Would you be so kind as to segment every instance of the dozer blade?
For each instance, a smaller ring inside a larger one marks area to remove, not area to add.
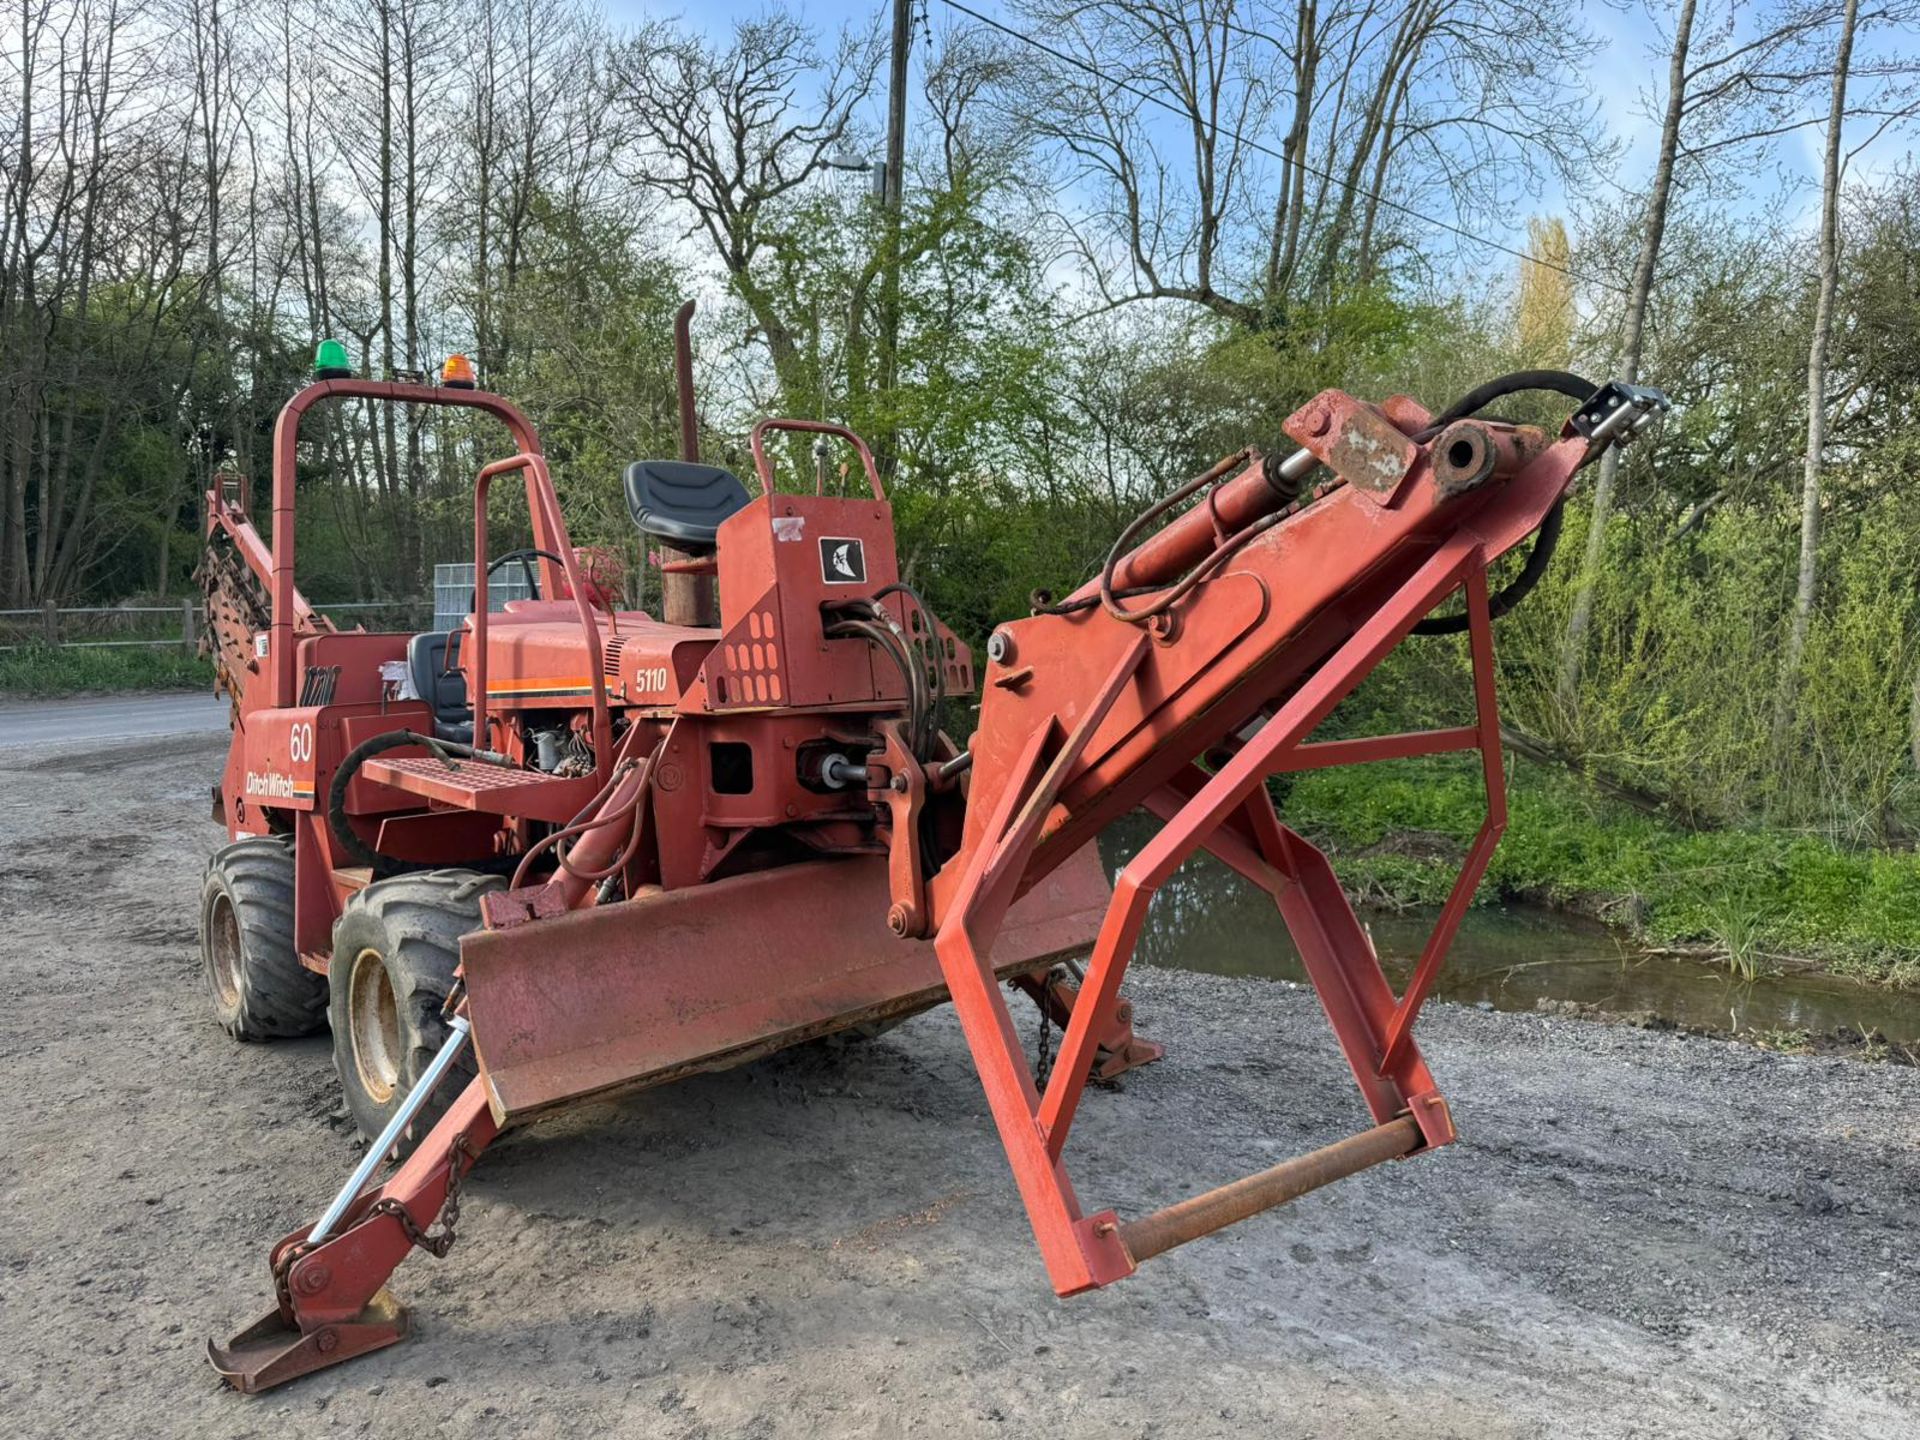
[[[223,1344],[208,1340],[207,1356],[214,1369],[238,1391],[248,1394],[259,1393],[298,1377],[404,1340],[410,1332],[409,1312],[383,1287],[353,1321],[301,1330],[276,1309]]]
[[[698,1071],[722,1069],[836,1030],[913,1013],[948,997],[931,940],[899,940],[885,925],[890,899],[885,858],[860,858],[793,865],[467,936],[461,950],[474,1038],[495,1118],[503,1124],[567,1102],[658,1084]],[[1093,847],[1086,847],[1043,879],[1011,908],[990,960],[1000,977],[1030,973],[1093,943],[1111,894]]]

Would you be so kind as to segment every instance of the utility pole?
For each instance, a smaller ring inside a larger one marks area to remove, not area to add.
[[[898,351],[900,320],[900,277],[906,108],[913,0],[893,0],[893,23],[886,155],[882,198],[885,252],[882,288],[882,342],[880,387],[890,407],[898,380]],[[879,465],[889,479],[897,463],[897,434],[891,420],[882,429]]]

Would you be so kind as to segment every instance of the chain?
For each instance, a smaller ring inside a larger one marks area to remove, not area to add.
[[[468,1153],[466,1135],[457,1136],[450,1150],[446,1191],[439,1211],[427,1231],[416,1225],[408,1209],[396,1199],[382,1199],[369,1207],[364,1218],[380,1214],[389,1215],[396,1219],[411,1243],[438,1258],[444,1258],[455,1242],[464,1171]],[[290,1270],[300,1259],[322,1247],[303,1241],[287,1247],[272,1268],[276,1297],[283,1314],[291,1316],[295,1311],[290,1282]],[[431,1225],[437,1222],[440,1227],[438,1234],[430,1233]]]
[[[405,1205],[395,1199],[383,1199],[370,1207],[368,1214],[387,1214],[395,1218],[411,1243],[438,1258],[444,1258],[455,1242],[464,1172],[463,1162],[467,1157],[466,1136],[457,1136],[449,1153],[447,1186],[440,1210],[427,1229],[417,1226]],[[439,1223],[439,1233],[430,1233],[433,1223]]]
[[[1036,1067],[1036,1084],[1039,1089],[1044,1090],[1049,1078],[1052,1064],[1051,1045],[1051,1027],[1043,994],[1039,1007],[1038,1055]]]
[[[303,1241],[288,1247],[273,1266],[273,1277],[277,1302],[283,1315],[291,1316],[295,1313],[290,1286],[290,1272],[293,1265],[302,1257],[317,1248]]]

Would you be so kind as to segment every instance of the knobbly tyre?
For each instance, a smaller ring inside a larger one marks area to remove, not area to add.
[[[1287,419],[1288,455],[1241,450],[1155,503],[1121,533],[1096,580],[990,635],[978,727],[963,746],[943,728],[949,700],[975,692],[974,658],[897,572],[891,513],[872,454],[850,430],[813,421],[763,420],[750,435],[756,487],[698,461],[681,324],[682,459],[635,463],[623,478],[633,522],[664,556],[663,618],[620,607],[603,558],[572,547],[535,430],[455,357],[437,384],[355,379],[334,346],[276,424],[270,547],[235,493],[208,494],[209,643],[233,707],[233,745],[213,802],[233,841],[211,860],[202,905],[202,953],[219,1018],[240,1039],[307,1033],[328,1022],[347,1103],[370,1148],[327,1208],[271,1248],[274,1308],[208,1356],[234,1387],[253,1393],[404,1338],[409,1318],[384,1284],[415,1246],[447,1252],[464,1175],[502,1128],[581,1102],[730,1066],[839,1030],[872,1030],[946,1000],[954,1005],[1054,1289],[1065,1296],[1126,1278],[1145,1259],[1376,1163],[1448,1144],[1456,1132],[1412,1032],[1505,821],[1490,625],[1540,578],[1576,471],[1666,410],[1659,391],[1544,371],[1502,376],[1436,416],[1403,395],[1375,405],[1327,390]],[[1067,1173],[1064,1148],[1085,1086],[1161,1056],[1134,1032],[1120,986],[1154,891],[1199,848],[1271,894],[1303,958],[1373,1124],[1353,1137],[1143,1217],[1084,1207]],[[472,613],[449,633],[337,632],[294,587],[294,478],[301,417],[343,399],[474,408],[502,422],[513,447],[476,476]],[[1283,822],[1264,783],[1279,772],[1466,750],[1481,754],[1487,814],[1405,992],[1394,995],[1324,855]],[[1472,723],[1425,733],[1312,742],[1311,731],[1401,640],[1414,631],[1468,633],[1477,710]],[[1142,806],[1165,824],[1108,889],[1092,842],[1107,823]],[[489,555],[487,491],[506,475],[524,484],[534,547]],[[1577,405],[1558,434],[1480,417],[1497,399],[1544,388]],[[1057,1059],[1036,1079],[1008,1008],[1008,990],[1024,993],[1062,1033]],[[774,458],[803,444],[814,437],[811,493],[776,487]],[[527,571],[536,594],[490,613],[487,578],[509,563]],[[1488,565],[1535,536],[1519,578],[1490,596]],[[858,460],[852,493],[830,493],[829,444]]]

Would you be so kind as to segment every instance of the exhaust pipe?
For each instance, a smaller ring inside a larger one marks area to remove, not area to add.
[[[719,616],[715,583],[713,576],[664,571],[662,575],[662,618],[665,624],[688,627],[718,627]],[[674,322],[675,375],[680,433],[680,460],[699,462],[699,442],[690,327],[697,305],[690,299],[677,310]],[[686,552],[662,542],[655,543],[662,562],[669,564],[693,558]]]

